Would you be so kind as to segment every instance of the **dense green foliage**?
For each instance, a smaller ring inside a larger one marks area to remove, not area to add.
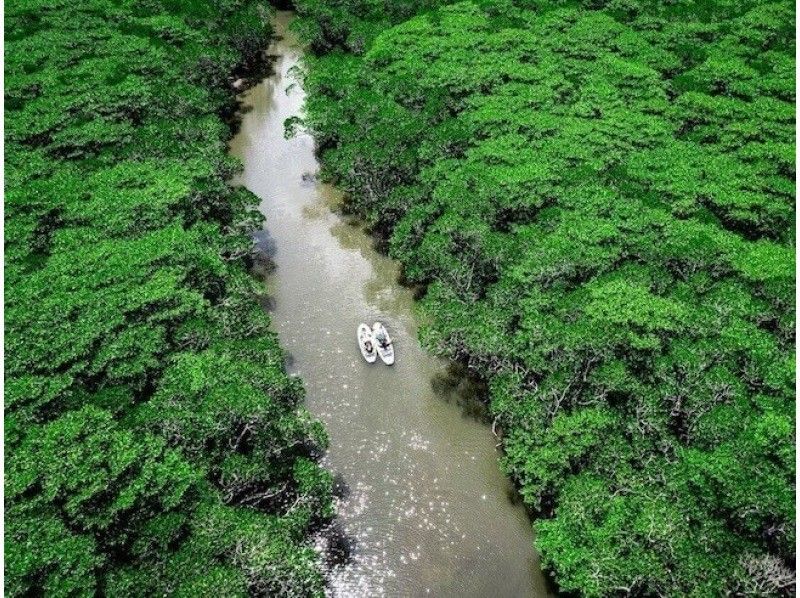
[[[389,241],[390,253],[403,262],[406,279],[426,290],[421,306],[431,322],[422,335],[433,351],[462,360],[490,383],[492,412],[504,432],[504,466],[537,516],[535,526],[544,564],[562,589],[597,596],[629,592],[651,595],[793,592],[795,540],[794,73],[794,10],[792,2],[763,0],[683,2],[516,0],[399,3],[379,0],[300,0],[301,30],[317,53],[308,58],[306,126],[317,136],[328,175],[350,192],[350,205]]]
[[[249,194],[226,183],[238,166],[226,153],[229,127],[222,116],[235,109],[230,74],[256,60],[269,35],[267,7],[250,0],[83,0],[16,0],[5,3],[6,243],[5,445],[6,465],[5,591],[11,595],[321,595],[322,581],[307,534],[318,521],[330,515],[330,478],[314,461],[326,441],[324,432],[302,407],[303,386],[284,372],[282,353],[255,296],[259,292],[242,261],[251,248],[250,232],[261,224]]]

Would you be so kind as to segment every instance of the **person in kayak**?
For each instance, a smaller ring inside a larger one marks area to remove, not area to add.
[[[367,352],[368,353],[372,353],[374,349],[371,340],[367,339],[366,339],[364,343],[364,347]]]
[[[386,335],[383,329],[380,329],[375,336],[381,348],[386,349],[390,344],[387,339]]]

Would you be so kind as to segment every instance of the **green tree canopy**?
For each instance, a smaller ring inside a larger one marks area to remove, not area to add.
[[[317,53],[306,61],[305,83],[309,93],[304,124],[318,137],[327,175],[348,191],[349,205],[389,241],[390,253],[403,263],[405,278],[426,290],[422,305],[430,323],[421,334],[432,351],[462,360],[489,382],[492,411],[504,433],[503,465],[536,515],[537,545],[561,589],[597,597],[623,592],[650,595],[715,595],[727,592],[786,593],[794,576],[794,288],[795,148],[794,7],[788,2],[585,2],[476,0],[449,4],[300,0],[301,30]]]
[[[221,0],[192,2],[16,0],[6,4],[5,118],[6,126],[6,403],[6,590],[9,595],[322,595],[323,583],[308,537],[316,525],[331,514],[330,477],[315,461],[327,441],[323,429],[302,406],[303,384],[285,373],[283,354],[255,295],[262,292],[246,271],[252,231],[261,224],[252,195],[227,183],[239,166],[226,154],[231,125],[226,120],[235,108],[231,80],[257,62],[270,34],[267,5],[253,0]]]

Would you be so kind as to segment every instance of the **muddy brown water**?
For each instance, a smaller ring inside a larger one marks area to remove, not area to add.
[[[506,597],[545,596],[548,592],[538,564],[530,521],[498,466],[495,439],[483,418],[471,384],[441,361],[424,352],[418,343],[412,291],[398,284],[398,264],[375,251],[370,236],[335,213],[341,197],[334,188],[318,182],[313,140],[306,134],[284,139],[284,120],[301,113],[305,93],[290,74],[302,52],[288,28],[292,12],[278,12],[275,21],[278,37],[269,51],[275,56],[274,74],[241,95],[243,114],[241,129],[231,144],[231,153],[243,161],[245,170],[238,181],[259,196],[266,223],[256,242],[272,259],[276,268],[266,277],[273,325],[290,356],[289,371],[303,377],[309,409],[326,424],[331,443],[323,464],[336,474],[339,488],[336,523],[343,535],[336,543],[345,555],[327,566],[332,596],[383,596]],[[384,321],[395,342],[396,365],[366,364],[358,351],[355,334],[359,322]],[[320,550],[330,549],[330,540],[319,537]]]

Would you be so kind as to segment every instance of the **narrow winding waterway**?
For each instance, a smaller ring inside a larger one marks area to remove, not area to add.
[[[309,409],[325,423],[332,442],[324,463],[341,479],[342,495],[338,502],[339,523],[353,544],[348,561],[329,570],[333,596],[366,596],[509,597],[547,595],[533,547],[532,529],[523,508],[513,502],[511,486],[498,469],[495,440],[486,424],[477,417],[468,382],[448,374],[448,365],[424,353],[418,343],[411,291],[397,284],[398,265],[373,249],[370,237],[332,212],[340,198],[332,187],[317,182],[313,140],[307,134],[284,140],[284,120],[300,113],[305,95],[289,74],[302,54],[287,26],[293,13],[279,12],[276,17],[278,39],[270,50],[276,57],[273,75],[241,96],[244,109],[241,131],[231,143],[231,152],[245,163],[240,182],[259,197],[267,222],[258,242],[277,267],[266,279],[274,328],[291,357],[290,370],[304,378]],[[396,346],[397,362],[393,367],[363,362],[354,340],[358,322],[385,322]]]

